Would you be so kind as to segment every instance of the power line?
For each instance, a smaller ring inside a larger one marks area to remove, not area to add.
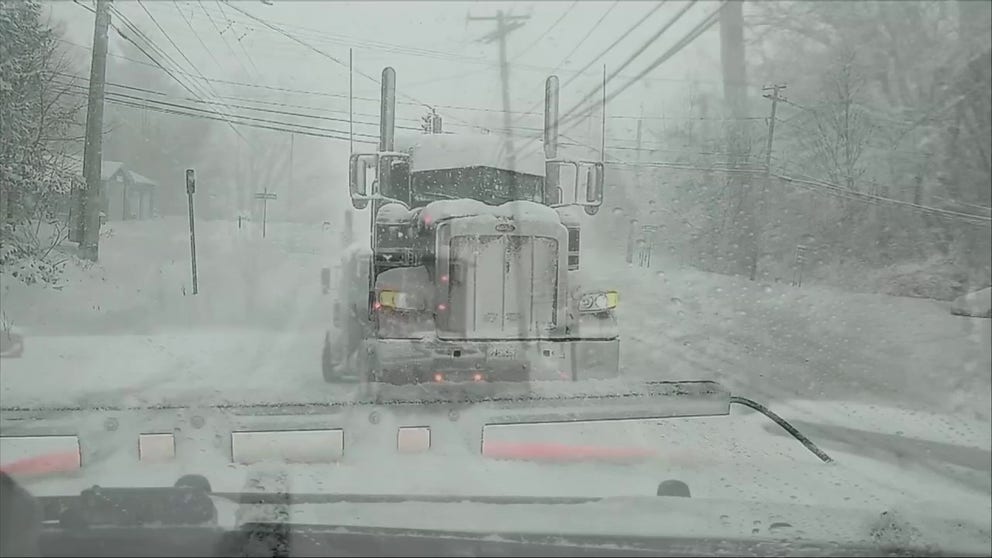
[[[202,79],[205,78],[203,74],[184,52],[175,42],[172,38],[159,23],[152,13],[147,8],[142,0],[137,0],[138,4],[168,41],[189,65],[193,72]],[[210,83],[204,80],[204,83],[207,89],[211,94],[216,95],[216,91],[214,91]]]
[[[717,9],[701,22],[687,34],[641,72],[637,76],[610,94],[601,102],[605,103],[619,95],[645,75],[649,73],[679,52],[710,27],[717,22],[720,9],[729,0],[722,0]],[[577,121],[580,116],[585,114],[589,109],[579,111],[583,101],[579,101],[575,106],[559,118],[559,126],[571,120]],[[650,43],[646,43],[640,49],[629,57],[622,67],[626,65],[647,48]],[[667,30],[685,12],[685,8],[662,28],[662,31]],[[601,89],[597,88],[584,97],[583,100],[587,99]],[[606,80],[607,84],[616,77],[617,71]],[[661,33],[656,33],[652,40],[659,38]],[[594,106],[598,106],[600,101],[596,101]],[[697,0],[692,0],[690,7]]]
[[[118,10],[114,6],[110,6],[110,10],[120,17],[123,22],[139,36],[143,38],[153,50],[157,50],[163,57],[175,67],[179,67],[179,64],[160,48],[146,35],[125,15]],[[204,96],[202,92],[198,93],[194,91],[171,72],[170,72],[157,60],[152,57],[133,40],[123,34],[119,28],[111,24],[122,36],[138,48],[142,53],[179,83],[188,91],[196,97]],[[145,7],[141,4],[142,8],[146,11],[155,23],[171,43],[172,40],[158,24]],[[237,136],[248,143],[248,139],[232,126],[231,128]],[[201,80],[205,76],[190,62],[191,67],[198,73]],[[204,78],[208,91],[214,92],[209,83]],[[173,46],[186,58],[184,53],[173,42]]]
[[[452,54],[451,52],[420,48],[377,41],[345,35],[330,33],[308,27],[282,22],[273,22],[273,24],[285,29],[288,28],[295,29],[297,34],[305,35],[316,41],[348,46],[353,47],[357,45],[373,50],[394,53],[438,58],[443,59],[470,59],[478,62],[482,60]],[[223,11],[223,7],[218,4],[225,18],[233,22]]]
[[[619,44],[622,40],[626,38],[642,24],[646,21],[665,4],[666,0],[662,0],[656,4],[654,8],[647,14],[641,18],[631,27],[623,33],[610,45],[598,54],[598,55],[570,77],[559,87],[564,90],[568,85],[589,69],[593,64],[599,60]],[[561,67],[571,54],[570,52],[569,56],[564,57],[560,63],[549,73],[553,74]],[[541,105],[544,101],[539,101],[528,109],[528,113]]]
[[[213,54],[212,50],[205,44],[200,36],[182,11],[177,2],[173,1],[173,5],[200,44],[207,53],[218,68],[224,68]]]
[[[332,55],[327,53],[290,33],[253,15],[239,7],[228,3],[229,7],[243,14],[253,20],[261,24],[308,49],[332,61],[345,68],[350,67],[347,63]],[[379,87],[380,83],[378,79],[365,73],[359,69],[354,72],[378,85]],[[431,105],[422,102],[407,95],[404,95],[426,108],[431,108]]]
[[[346,123],[350,120],[346,118],[277,110],[238,104],[225,104],[224,107],[245,109],[272,114]],[[110,82],[106,84],[110,86],[165,97],[171,100],[209,104],[219,104],[218,102],[195,98],[178,98],[171,96],[167,93],[135,86]],[[355,120],[356,124],[378,127],[378,122]],[[59,73],[59,75],[74,78],[86,82],[85,78],[73,74]],[[160,102],[146,98],[129,96],[119,93],[113,93],[128,98],[146,100],[150,102]],[[399,125],[398,128],[415,131],[420,131],[420,127]],[[86,86],[71,82],[63,85],[81,88]],[[258,102],[251,99],[245,99],[254,102]],[[365,115],[369,117],[378,115]],[[275,104],[282,105],[280,102]]]
[[[135,97],[131,100],[124,95],[117,93],[108,93],[107,102],[129,107],[163,113],[225,122],[231,125],[244,126],[283,132],[347,141],[349,138],[346,131],[289,123],[238,115],[232,117],[207,109],[201,109]],[[355,140],[361,143],[378,143],[373,139],[361,140]],[[377,136],[370,134],[360,134],[367,137],[376,138]],[[83,97],[83,93],[69,92]],[[345,135],[334,135],[336,133]]]
[[[639,81],[641,77],[648,74],[687,46],[718,21],[720,8],[729,0],[722,0],[718,8],[696,26],[690,32],[642,71],[637,76],[609,94],[606,100],[607,102],[614,99],[635,83]],[[580,101],[570,113],[572,118],[576,118],[579,113],[577,111],[582,101]],[[596,93],[599,89],[592,91],[585,99]],[[563,120],[567,120],[570,116],[567,113]],[[598,106],[600,101],[596,101],[594,106]]]
[[[129,42],[150,60],[155,63],[154,65],[143,63],[142,64],[155,67],[163,71],[181,86],[192,94],[197,95],[188,85],[177,77],[173,72],[166,68],[153,57],[140,45],[129,36],[128,33],[125,33],[111,21],[111,25],[120,36]],[[78,1],[74,0],[74,3],[95,14],[94,9]],[[72,43],[63,39],[56,39],[58,40],[84,48],[91,51],[93,47],[86,47]],[[119,56],[107,53],[111,56],[119,57]],[[113,5],[109,9],[114,10]],[[130,60],[137,62],[133,60],[128,58]]]
[[[599,54],[569,78],[564,83],[561,87],[563,88],[575,80],[578,76],[585,72],[594,64],[609,52],[624,39],[626,38],[642,24],[645,22],[667,2],[663,0],[656,4],[654,8],[648,13],[637,21],[634,25],[623,33]]]
[[[226,47],[240,66],[246,76],[251,77],[250,73],[247,68],[231,47],[223,33],[220,28],[206,9],[202,1],[203,0],[197,0],[198,3],[201,9],[217,32]]]
[[[259,71],[257,66],[245,47],[242,42],[242,37],[237,37],[236,41],[255,72],[256,76],[261,75]],[[220,11],[223,17],[229,21],[232,21],[227,15],[223,8],[223,4],[219,0],[215,0]]]
[[[542,32],[535,40],[525,47],[516,55],[512,58],[510,62],[520,59],[525,54],[532,48],[535,46],[559,24],[561,23],[578,3],[578,0],[574,0],[551,25]]]
[[[238,7],[231,4],[227,0],[228,6],[242,13],[252,19],[258,22],[307,48],[333,61],[342,66],[351,70],[350,66],[337,58],[315,47],[307,42],[280,28],[261,19]],[[407,98],[425,108],[432,109],[435,105],[430,105],[410,95],[398,91],[397,95]],[[355,70],[359,75],[368,79],[378,86],[381,85],[378,79],[359,70]],[[482,129],[483,127],[474,125],[449,115],[452,120],[459,121],[467,125]]]
[[[619,4],[619,0],[616,0],[600,17],[587,32],[569,52],[562,59],[551,71],[552,74],[559,70],[564,64],[589,38],[602,23]]]
[[[866,193],[853,191],[839,185],[820,180],[799,178],[771,172],[771,176],[784,183],[815,192],[873,204],[886,204],[895,205],[938,216],[955,219],[974,225],[989,225],[992,221],[992,217],[964,212],[949,210]],[[680,170],[695,170],[709,172],[734,173],[764,175],[765,168],[737,168],[710,166],[706,167],[688,164],[660,162],[637,162],[617,160],[609,160],[605,164],[634,167],[660,168]]]
[[[606,79],[607,83],[611,82],[624,69],[636,58],[655,42],[669,29],[695,4],[697,0],[691,0],[653,35],[622,63],[618,68],[614,69]],[[592,90],[578,101],[575,106],[577,107],[599,92],[599,88]]]

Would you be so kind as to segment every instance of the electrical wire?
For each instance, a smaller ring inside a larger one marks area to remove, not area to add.
[[[571,56],[573,56],[578,50],[592,35],[599,27],[602,23],[619,4],[619,0],[617,0],[607,8],[607,9],[586,33],[568,53],[561,60],[551,71],[552,74],[559,70]]]
[[[108,103],[160,113],[225,122],[231,125],[249,127],[337,140],[348,142],[349,138],[346,131],[312,127],[297,128],[298,125],[275,121],[238,116],[231,117],[223,116],[216,112],[203,109],[195,109],[191,107],[177,108],[166,107],[144,102],[118,98],[119,94],[110,93],[107,97]],[[379,141],[370,139],[366,140],[356,138],[355,142],[375,145]],[[240,121],[241,117],[252,121]],[[346,135],[337,135],[333,132],[342,133]],[[368,136],[377,138],[377,136],[369,134]],[[82,96],[85,94],[76,94]]]
[[[251,78],[251,75],[247,68],[231,47],[220,28],[205,7],[202,0],[197,0],[199,6],[217,32],[225,46],[237,62],[247,77]]]
[[[611,82],[624,69],[632,63],[635,59],[652,45],[667,31],[695,4],[697,0],[691,0],[683,6],[684,7],[670,19],[632,54],[617,68],[612,71],[606,79],[607,83]],[[577,102],[576,106],[580,105],[593,96],[601,91],[597,88],[592,90]]]
[[[236,41],[251,66],[255,72],[256,76],[261,76],[257,66],[245,47],[242,42],[242,36],[234,40]],[[219,0],[215,0],[220,11],[225,20],[233,23],[233,20],[224,12],[223,5]]]
[[[619,95],[645,75],[655,69],[684,48],[718,21],[719,11],[728,0],[722,0],[717,9],[658,58],[654,61],[636,77],[629,81],[618,89],[611,92],[602,102],[605,103]],[[570,120],[576,121],[589,110],[579,111],[582,106],[582,100],[562,116],[559,117],[559,125],[562,129]],[[646,43],[638,51],[627,58],[625,65],[642,52],[650,43]],[[685,12],[684,8],[676,17],[669,21],[663,28],[664,31]],[[617,76],[615,73],[605,80],[604,86]],[[584,100],[601,89],[597,88],[583,98]],[[526,148],[536,140],[523,144],[520,149]],[[653,38],[660,37],[660,33],[656,33]]]
[[[224,67],[217,59],[214,55],[212,50],[206,45],[197,31],[196,31],[191,22],[183,13],[177,1],[173,1],[173,5],[197,40],[210,57],[211,59],[217,67],[223,69]]]
[[[538,44],[546,36],[560,24],[575,7],[578,3],[578,0],[574,0],[551,25],[541,32],[536,39],[525,47],[517,54],[512,58],[510,62],[518,60],[532,48]]]
[[[722,0],[716,10],[703,20],[686,35],[632,79],[618,89],[611,91],[603,103],[614,99],[639,80],[682,50],[719,20],[719,12],[728,0]],[[570,118],[578,118],[578,115],[584,112],[578,110],[584,100],[600,92],[599,88],[593,90],[577,103],[573,109],[567,113],[563,120]],[[616,77],[616,71],[605,81],[610,82],[612,77]],[[599,106],[600,101],[596,100],[592,106]],[[634,58],[630,57],[625,65]],[[635,57],[640,51],[634,55]]]
[[[225,104],[226,107],[238,108],[271,114],[346,123],[350,120],[346,118],[333,117],[316,114],[310,114],[270,109],[238,104]],[[108,86],[117,87],[166,97],[174,101],[203,103],[212,105],[216,102],[200,99],[186,98],[175,98],[166,93],[133,86],[107,82]],[[186,106],[143,97],[114,92],[107,92],[128,99],[147,101],[151,103],[159,103],[169,106],[187,108]],[[377,128],[379,123],[358,120],[354,120],[355,124],[371,126]],[[76,83],[60,83],[63,85],[85,90],[87,86]],[[419,127],[401,125],[396,128],[408,130],[421,131]],[[81,76],[60,73],[59,75],[68,76],[85,81]],[[187,107],[192,110],[205,110],[194,107]],[[223,114],[213,109],[215,114]],[[345,132],[342,130],[332,130],[338,132]],[[233,114],[233,116],[240,117],[241,115]]]

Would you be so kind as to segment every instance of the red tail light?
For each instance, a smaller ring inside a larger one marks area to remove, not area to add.
[[[484,375],[481,373],[477,373],[473,374],[473,380],[476,382],[482,382],[484,379]]]
[[[576,446],[553,443],[530,443],[496,442],[483,441],[483,456],[491,458],[500,459],[563,462],[588,461],[631,462],[652,458],[656,456],[655,452],[646,448],[628,447]]]
[[[444,381],[445,379],[444,374],[438,372],[434,374],[433,379],[435,382],[440,383]]]

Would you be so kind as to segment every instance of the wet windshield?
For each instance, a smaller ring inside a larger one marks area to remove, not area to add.
[[[327,515],[293,515],[299,522],[509,532],[710,537],[932,542],[952,555],[975,523],[987,541],[992,512],[992,116],[992,3],[985,1],[778,1],[296,2],[269,0],[0,0],[0,468],[39,495],[74,495],[91,486],[172,486],[182,474],[203,474],[217,493],[349,494],[356,499]],[[539,506],[538,498],[608,498],[592,508]],[[465,496],[520,499],[511,506],[440,501]],[[435,498],[428,514],[400,496]],[[396,495],[387,506],[358,495]]]

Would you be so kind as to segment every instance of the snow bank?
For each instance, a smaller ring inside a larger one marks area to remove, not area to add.
[[[107,237],[101,241],[100,260],[97,264],[69,265],[57,288],[25,284],[9,276],[0,277],[1,308],[7,320],[29,333],[89,334],[108,333],[140,333],[200,326],[261,325],[277,326],[293,320],[312,321],[320,319],[321,309],[296,294],[320,294],[319,268],[336,263],[338,241],[334,230],[322,231],[319,225],[269,223],[264,241],[256,222],[239,229],[236,221],[205,221],[197,223],[198,295],[193,296],[188,225],[182,218],[169,218],[151,221],[114,223],[107,227]],[[313,288],[313,293],[301,293],[300,286]]]
[[[988,421],[992,395],[992,381],[988,372],[992,364],[992,323],[987,320],[962,320],[949,314],[945,303],[934,300],[848,292],[835,288],[813,285],[796,288],[786,283],[764,283],[682,267],[656,253],[649,269],[625,263],[622,251],[587,252],[584,248],[585,274],[620,292],[621,364],[627,375],[678,380],[711,379],[727,385],[733,392],[768,403],[797,398],[831,398],[872,403],[885,402],[904,408],[959,414]]]
[[[955,300],[951,307],[951,313],[955,315],[985,318],[992,318],[992,286],[978,291],[963,295]]]

